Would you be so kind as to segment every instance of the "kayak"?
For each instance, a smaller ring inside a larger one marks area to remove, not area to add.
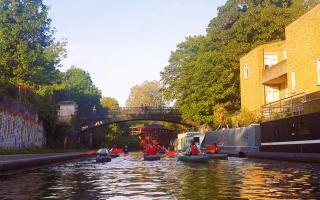
[[[209,158],[210,159],[214,159],[227,160],[228,159],[228,155],[226,154],[206,154]]]
[[[185,155],[179,154],[178,156],[178,160],[185,162],[196,163],[203,163],[208,162],[209,158],[209,157],[205,155],[201,155],[197,156],[193,155],[189,156],[191,155]]]
[[[177,153],[178,152],[173,151],[169,151],[165,153],[165,156],[169,158],[171,158],[176,157]]]
[[[111,156],[110,154],[111,158],[115,158],[121,156],[118,154],[111,154]]]
[[[110,162],[111,161],[111,157],[106,155],[99,155],[97,156],[96,157],[96,162]]]
[[[155,161],[160,160],[160,156],[158,155],[144,155],[144,160],[147,161]]]

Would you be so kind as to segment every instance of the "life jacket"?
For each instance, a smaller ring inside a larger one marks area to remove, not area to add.
[[[199,155],[200,154],[199,150],[196,145],[191,145],[191,155]]]
[[[157,153],[157,148],[153,146],[149,147],[147,149],[147,155],[156,155]]]
[[[117,147],[116,149],[115,147],[111,149],[111,153],[113,154],[117,154],[118,152]]]
[[[220,149],[215,145],[211,145],[207,147],[206,150],[208,153],[219,153],[220,151]]]

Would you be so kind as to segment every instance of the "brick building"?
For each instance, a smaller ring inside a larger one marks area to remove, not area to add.
[[[255,111],[260,110],[261,106],[270,103],[302,94],[311,94],[320,91],[320,5],[317,6],[286,27],[285,32],[286,40],[263,45],[259,46],[251,51],[240,59],[240,72],[241,94],[241,108],[250,111]]]

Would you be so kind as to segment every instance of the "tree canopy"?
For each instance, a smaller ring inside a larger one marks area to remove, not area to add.
[[[22,0],[18,1],[14,0],[0,0],[0,79],[16,84],[32,86],[39,85],[47,85],[55,83],[58,79],[59,72],[56,68],[59,66],[60,60],[65,54],[64,43],[59,42],[55,42],[53,35],[54,32],[50,25],[51,20],[48,17],[48,7],[43,4],[41,0]]]
[[[285,26],[292,22],[319,2],[319,0],[245,0],[240,4],[238,0],[228,0],[224,6],[218,8],[218,16],[210,21],[207,30],[207,34],[203,36],[199,36],[187,37],[185,41],[177,45],[177,49],[171,53],[169,63],[161,73],[161,81],[165,99],[175,102],[177,107],[180,109],[184,117],[205,125],[213,125],[215,120],[214,116],[214,110],[225,109],[230,113],[237,111],[240,107],[239,59],[246,53],[257,46],[263,44],[273,41],[283,40],[285,36],[284,32]]]
[[[128,98],[126,103],[128,107],[138,107],[142,104],[145,104],[149,106],[163,106],[166,104],[165,103],[161,89],[160,82],[155,80],[153,81],[146,81],[141,84],[142,85],[137,85],[131,88],[130,94]]]
[[[81,116],[86,116],[90,114],[94,114],[92,109],[100,109],[100,105],[101,92],[93,83],[90,74],[82,69],[74,66],[65,72],[61,73],[61,81],[65,88],[61,92],[59,98],[63,100],[72,100],[77,102],[79,108],[77,113]]]
[[[119,108],[119,104],[117,100],[115,98],[109,97],[102,97],[100,101],[102,106],[103,107],[108,110],[110,109],[114,109]]]

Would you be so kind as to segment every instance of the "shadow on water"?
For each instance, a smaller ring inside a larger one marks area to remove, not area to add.
[[[174,159],[166,158],[159,161],[149,162],[143,161],[143,154],[133,153],[128,157],[120,157],[113,160],[109,163],[96,163],[94,159],[90,159],[83,161],[76,161],[55,166],[51,166],[28,172],[12,175],[0,175],[0,199],[125,199],[248,199],[320,199],[320,165],[262,160],[251,160],[240,158],[229,158],[229,160],[221,160],[211,161],[206,164],[191,164],[179,162]]]

